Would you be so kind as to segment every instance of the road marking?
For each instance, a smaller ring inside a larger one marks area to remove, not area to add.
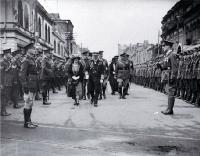
[[[117,135],[115,134],[119,135],[123,135],[131,137],[129,136],[131,135],[135,136],[150,137],[156,137],[165,138],[176,139],[185,140],[200,141],[200,138],[185,137],[181,137],[165,135],[161,135],[157,134],[158,135],[150,134],[133,133],[131,132],[119,132],[115,131],[115,132],[108,130],[104,130],[103,128],[99,129],[90,128],[86,128],[74,127],[76,128],[70,127],[55,126],[47,125],[39,125],[38,129],[39,128],[50,128],[66,130],[70,130],[83,131],[98,132],[103,133],[107,133]],[[13,125],[22,126],[22,124],[18,123],[7,123],[1,122],[1,124]]]

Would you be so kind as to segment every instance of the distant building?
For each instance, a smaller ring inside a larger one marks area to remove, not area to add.
[[[73,34],[73,29],[74,27],[71,21],[70,20],[66,20],[60,19],[60,17],[58,13],[50,13],[51,18],[54,22],[55,23],[54,28],[57,32],[55,33],[59,34],[62,39],[64,39],[64,46],[63,43],[61,43],[64,48],[64,55],[70,56],[73,52],[73,46],[74,42],[73,39],[74,41]],[[53,44],[58,46],[58,41],[60,44],[61,40],[60,42],[59,40],[55,38],[54,43],[56,44]],[[56,47],[55,45],[54,47]]]
[[[146,40],[142,43],[133,44],[127,45],[122,45],[118,44],[118,50],[119,56],[121,53],[125,53],[129,54],[130,58],[133,62],[134,65],[142,64],[152,59],[153,54],[154,50],[153,48],[154,46],[153,44],[149,44],[147,40]]]

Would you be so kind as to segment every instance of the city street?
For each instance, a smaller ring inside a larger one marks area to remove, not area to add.
[[[72,99],[66,96],[64,88],[56,94],[50,93],[50,101],[52,104],[48,106],[44,106],[41,101],[35,101],[32,116],[32,120],[40,125],[37,129],[27,129],[23,128],[23,109],[13,109],[10,105],[8,111],[13,114],[8,117],[2,117],[1,124],[1,152],[2,156],[71,156],[132,156],[161,155],[200,156],[200,109],[179,99],[176,99],[173,116],[166,116],[159,112],[167,107],[167,96],[154,90],[131,84],[130,94],[126,100],[120,100],[117,95],[110,95],[110,85],[107,91],[107,99],[101,100],[98,107],[93,107],[88,100],[84,101],[80,101],[80,107],[74,107]]]

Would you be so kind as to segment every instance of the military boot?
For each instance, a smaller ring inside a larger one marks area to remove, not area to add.
[[[127,91],[126,88],[123,88],[122,99],[126,99],[126,97],[125,97],[127,92],[125,91]]]
[[[34,125],[30,122],[30,112],[31,114],[30,109],[26,109],[25,107],[23,111],[24,115],[24,128],[34,128],[38,127]]]
[[[173,110],[175,99],[174,97],[168,97],[168,106],[166,110],[164,111],[160,111],[165,115],[173,115]]]
[[[123,98],[122,97],[122,88],[120,86],[118,90],[119,95],[119,99]]]

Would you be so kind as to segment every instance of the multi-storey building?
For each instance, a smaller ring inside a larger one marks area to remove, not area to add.
[[[163,18],[162,23],[162,34],[161,36],[163,40],[169,40],[175,43],[177,43],[177,45],[185,45],[196,44],[200,43],[200,1],[196,0],[181,0],[175,4],[167,13]]]
[[[48,13],[41,4],[37,1],[36,0],[35,11],[35,36],[36,42],[35,40],[38,50],[44,50],[49,49],[53,50],[53,46],[52,41],[53,43],[52,31],[53,21]]]
[[[73,30],[74,26],[70,20],[64,20],[60,19],[59,14],[49,14],[41,4],[36,0],[0,0],[0,9],[1,13],[0,20],[0,46],[1,54],[4,49],[11,48],[11,51],[14,51],[18,49],[24,49],[27,45],[31,43],[35,43],[35,47],[40,51],[48,49],[52,50],[54,55],[61,57],[71,54],[73,51],[73,45],[76,41],[73,41]]]
[[[68,56],[72,54],[73,52],[73,42],[74,44],[73,37],[73,29],[74,27],[71,21],[70,20],[66,20],[60,19],[60,17],[58,13],[50,13],[51,17],[54,22],[54,30],[56,30],[56,33],[60,35],[61,38],[63,39],[64,43],[56,37],[54,39],[54,48],[55,50],[57,46],[57,50],[60,46],[64,48],[59,48],[62,49],[63,49],[63,53],[65,54],[62,55],[68,55]]]
[[[0,49],[1,51],[8,48],[11,48],[11,51],[18,50],[16,49],[21,49],[30,43],[35,41],[35,33],[34,35],[35,29],[35,17],[36,13],[35,12],[36,0],[0,0],[0,9],[1,13],[0,20]]]
[[[145,40],[144,43],[139,43],[135,44],[125,45],[121,46],[119,43],[118,48],[118,53],[120,54],[124,52],[128,54],[129,54],[131,60],[133,61],[134,65],[142,64],[152,59],[153,54],[153,50],[152,50],[154,46],[153,44],[149,44],[147,40]]]

